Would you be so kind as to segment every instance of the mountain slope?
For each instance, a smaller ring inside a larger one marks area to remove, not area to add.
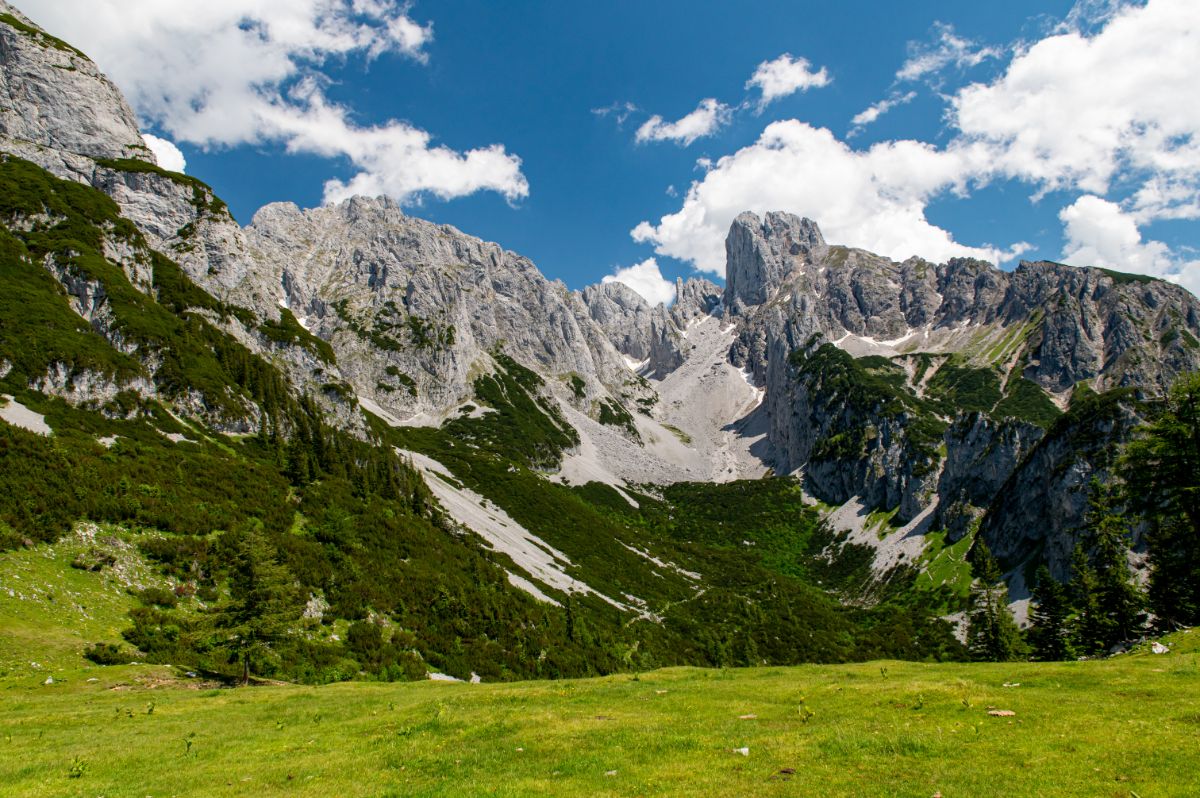
[[[1043,556],[1058,576],[1066,575],[1067,557],[1082,526],[1088,484],[1094,475],[1103,478],[1114,447],[1125,440],[1140,414],[1138,399],[1161,394],[1177,375],[1200,368],[1200,302],[1183,288],[1155,279],[1050,263],[1021,263],[1013,273],[961,258],[939,266],[914,258],[900,264],[865,252],[827,244],[812,221],[774,212],[763,219],[744,213],[730,226],[725,302],[739,329],[730,359],[748,369],[765,391],[764,412],[769,419],[769,460],[779,472],[799,472],[816,498],[839,505],[853,498],[904,523],[934,506],[921,531],[946,528],[954,541],[981,520],[985,538],[1011,567]],[[1119,424],[1099,419],[1073,400],[1105,391]]]

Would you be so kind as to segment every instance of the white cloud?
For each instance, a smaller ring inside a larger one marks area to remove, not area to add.
[[[1011,178],[1032,186],[1036,199],[1053,188],[1095,195],[1062,218],[1075,227],[1069,254],[1076,260],[1089,252],[1121,269],[1146,269],[1190,285],[1192,262],[1155,241],[1143,241],[1138,227],[1160,219],[1200,219],[1200,103],[1196,102],[1196,75],[1200,75],[1200,4],[1192,0],[1151,0],[1143,5],[1095,4],[1100,17],[1077,14],[1041,41],[1018,47],[1006,71],[991,83],[969,85],[949,95],[951,136],[942,147],[915,141],[889,141],[855,151],[828,132],[793,119],[768,125],[756,143],[703,168],[706,173],[691,185],[678,212],[639,224],[632,232],[634,239],[654,244],[656,252],[691,261],[699,269],[721,274],[724,266],[723,240],[730,221],[741,211],[785,210],[816,219],[830,241],[862,247],[899,259],[915,254],[934,260],[965,254],[1002,262],[1019,256],[1029,244],[966,246],[925,218],[928,202],[951,193],[965,198],[974,187]],[[996,55],[995,50],[980,48],[941,25],[938,46],[915,52],[897,77],[912,80],[953,66],[966,67]],[[1119,213],[1122,250],[1086,220],[1102,216],[1094,202],[1105,202]],[[856,116],[856,123],[868,123],[885,110],[878,104]],[[1104,199],[1114,185],[1116,196]]]
[[[773,101],[800,91],[823,87],[830,83],[831,79],[825,66],[813,72],[811,63],[803,57],[794,57],[786,53],[773,60],[760,63],[752,76],[745,84],[746,89],[758,88],[761,92],[759,104],[760,110]]]
[[[903,94],[895,92],[888,97],[869,106],[854,116],[851,121],[852,129],[857,130],[874,122],[881,116],[896,107],[912,101],[916,96],[916,92],[910,91]]]
[[[631,114],[635,113],[639,110],[637,106],[630,102],[615,102],[609,106],[592,109],[592,113],[600,117],[614,116],[618,126],[621,127]]]
[[[661,116],[655,115],[646,121],[636,132],[636,141],[642,143],[653,141],[673,141],[687,147],[697,139],[711,135],[728,122],[732,111],[729,107],[712,98],[708,98],[701,101],[695,110],[675,122],[665,122]]]
[[[159,166],[167,170],[182,173],[186,171],[186,160],[183,154],[173,142],[150,134],[141,134],[147,147],[152,151]]]
[[[963,255],[999,260],[1006,254],[993,247],[969,247],[955,242],[949,233],[926,220],[923,208],[931,197],[946,190],[965,190],[962,176],[978,170],[980,165],[972,162],[983,153],[972,148],[948,151],[915,141],[883,142],[865,151],[855,151],[829,133],[793,119],[769,124],[757,142],[716,162],[688,191],[680,211],[663,217],[657,226],[644,221],[631,232],[635,240],[652,243],[657,253],[691,261],[698,269],[721,275],[724,271],[724,239],[734,216],[747,209],[760,214],[777,209],[814,218],[830,241],[859,247],[898,259],[919,255],[936,260]]]
[[[1036,184],[1043,189],[1074,188],[1103,196],[1118,176],[1153,177],[1163,186],[1174,185],[1173,199],[1157,207],[1160,214],[1194,194],[1200,183],[1200,102],[1196,102],[1200,59],[1200,4],[1192,0],[1153,0],[1144,6],[1129,6],[1111,15],[1103,28],[1092,37],[1073,30],[1047,37],[1018,53],[1003,76],[991,84],[975,84],[958,91],[951,102],[952,120],[968,139],[986,144],[995,154],[997,172]]]
[[[360,171],[345,183],[331,181],[326,197],[341,197],[350,187],[387,192],[403,203],[417,201],[424,192],[448,198],[482,190],[495,190],[511,200],[528,195],[528,185],[520,170],[520,160],[496,144],[462,153],[432,145],[429,133],[397,120],[366,128],[353,123],[351,110],[327,101],[322,66],[354,57],[373,59],[392,52],[423,63],[433,28],[409,17],[409,6],[390,0],[108,0],[28,0],[22,6],[41,25],[87,51],[125,93],[140,116],[177,140],[204,147],[281,142],[290,150],[347,159]]]
[[[659,304],[668,305],[674,301],[676,292],[675,284],[664,278],[654,257],[628,267],[619,268],[612,274],[602,278],[602,283],[621,282],[639,294],[652,306]]]
[[[1093,195],[1084,195],[1060,212],[1059,217],[1064,224],[1065,245],[1063,251],[1064,262],[1080,266],[1100,266],[1125,272],[1149,275],[1176,282],[1200,294],[1200,260],[1185,261],[1173,255],[1168,246],[1161,242],[1144,240],[1133,217],[1125,212],[1117,204]]]
[[[963,69],[976,66],[987,59],[1000,56],[1002,52],[999,48],[983,47],[968,39],[958,36],[951,25],[938,22],[934,25],[935,41],[931,44],[910,43],[908,58],[896,75],[896,81],[910,81],[935,76],[951,65]]]

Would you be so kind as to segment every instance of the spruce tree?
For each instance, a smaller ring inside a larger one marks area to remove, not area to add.
[[[1031,625],[1027,632],[1027,637],[1034,659],[1045,661],[1060,661],[1073,659],[1075,655],[1072,642],[1071,608],[1067,588],[1055,579],[1043,564],[1037,571],[1032,596]]]
[[[1074,613],[1073,632],[1073,645],[1079,654],[1090,655],[1104,652],[1106,648],[1104,642],[1106,635],[1104,615],[1099,602],[1098,578],[1082,542],[1077,542],[1073,551],[1071,565],[1071,578],[1067,588],[1070,605]]]
[[[1134,580],[1128,558],[1130,533],[1126,519],[1113,509],[1113,490],[1093,481],[1088,522],[1094,546],[1094,566],[1098,604],[1102,612],[1103,645],[1107,649],[1130,640],[1141,630],[1143,597]]]
[[[240,535],[231,564],[229,580],[230,600],[215,610],[216,644],[228,649],[241,666],[241,681],[244,686],[249,683],[251,659],[269,654],[274,644],[287,635],[293,624],[301,617],[302,607],[300,595],[293,577],[285,566],[279,563],[275,550],[259,525],[252,525]]]
[[[974,546],[972,565],[977,577],[972,584],[970,599],[971,608],[968,618],[968,649],[973,659],[980,661],[1011,661],[1019,659],[1025,654],[1025,648],[1020,631],[1008,608],[1008,591],[998,564],[981,538]]]

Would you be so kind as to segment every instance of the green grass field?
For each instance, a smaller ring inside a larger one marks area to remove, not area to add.
[[[1133,653],[1107,661],[1053,664],[920,664],[896,662],[735,670],[676,669],[588,680],[499,684],[347,683],[314,688],[285,686],[209,690],[160,666],[113,666],[60,672],[49,686],[38,675],[0,680],[0,783],[11,796],[267,796],[661,795],[1114,796],[1192,796],[1200,794],[1200,633],[1184,632],[1169,638],[1171,654]],[[992,708],[1016,712],[1011,717],[990,716]]]

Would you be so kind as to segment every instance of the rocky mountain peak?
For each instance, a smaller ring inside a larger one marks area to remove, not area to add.
[[[0,137],[5,149],[37,164],[59,176],[79,180],[91,176],[91,159],[139,159],[153,164],[156,160],[141,138],[134,115],[120,92],[85,54],[40,29],[12,6],[0,0],[0,95],[6,99],[0,107]]]
[[[545,278],[528,259],[453,228],[408,216],[390,199],[357,197],[336,205],[303,210],[288,202],[261,208],[245,232],[260,274],[269,274],[285,293],[283,301],[305,325],[333,345],[343,375],[359,394],[401,419],[424,414],[435,418],[471,396],[473,380],[490,368],[491,356],[499,350],[558,383],[573,376],[582,381],[579,393],[590,397],[621,388],[629,371],[578,295]],[[598,290],[615,317],[628,314],[649,326],[650,310],[641,298],[621,285]]]
[[[828,248],[817,224],[813,220],[782,212],[769,212],[762,219],[752,212],[744,212],[734,219],[726,240],[727,265],[725,303],[735,315],[742,312],[748,307],[765,303],[793,272],[823,256]]]
[[[689,277],[686,281],[680,278],[676,279],[676,298],[670,309],[670,316],[681,329],[690,321],[708,315],[718,315],[722,312],[723,289],[706,278]]]

